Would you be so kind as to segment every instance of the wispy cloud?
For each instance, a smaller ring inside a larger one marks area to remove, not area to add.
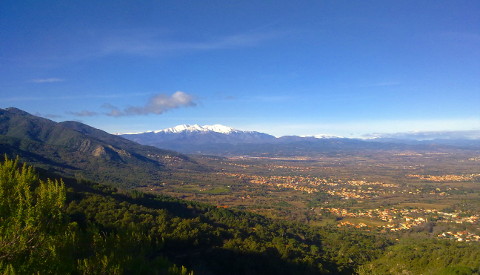
[[[171,95],[171,96],[163,94],[158,94],[149,99],[149,101],[143,106],[133,106],[122,109],[119,108],[110,104],[104,104],[104,108],[110,109],[110,112],[106,115],[115,117],[124,116],[141,115],[156,114],[158,115],[170,110],[183,107],[197,106],[193,96],[181,91],[178,91]]]
[[[114,55],[159,58],[173,55],[225,49],[233,49],[257,46],[267,42],[287,35],[289,32],[262,29],[230,34],[213,36],[181,37],[181,34],[170,31],[151,29],[129,29],[120,31],[104,30],[83,30],[76,32],[75,36],[62,37],[50,36],[43,38],[46,40],[41,42],[34,52],[8,56],[7,60],[13,64],[28,66],[54,67],[84,60],[93,60]],[[31,81],[37,83],[49,83],[63,81],[59,78],[39,78]]]
[[[105,94],[100,93],[98,94],[87,94],[79,93],[81,94],[73,95],[49,96],[22,96],[6,97],[1,99],[4,101],[31,101],[54,100],[65,100],[88,99],[103,99],[116,98],[135,97],[149,95],[153,93],[131,93],[125,94],[127,93]]]
[[[75,112],[68,112],[68,114],[69,114],[80,117],[88,117],[97,116],[98,114],[97,112],[85,110],[81,110],[83,111]]]
[[[31,79],[30,82],[37,83],[51,83],[62,82],[66,80],[59,78],[37,78],[35,79]]]
[[[131,33],[106,37],[100,45],[101,48],[99,54],[103,55],[118,54],[140,55],[147,56],[158,56],[166,53],[170,53],[176,51],[205,51],[221,49],[230,49],[256,46],[264,42],[281,36],[282,32],[250,32],[211,38],[202,40],[192,41],[179,41],[171,40],[161,35],[155,35],[155,33],[147,33],[143,32],[137,33]]]
[[[62,118],[62,116],[61,115],[51,114],[42,114],[37,112],[37,113],[34,114],[37,116],[38,116],[51,119],[55,119]]]

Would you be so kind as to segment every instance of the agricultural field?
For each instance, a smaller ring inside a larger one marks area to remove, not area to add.
[[[173,195],[185,199],[209,203],[225,208],[244,209],[277,219],[287,219],[315,225],[333,224],[339,227],[353,227],[381,233],[398,234],[417,232],[423,232],[437,238],[447,238],[459,241],[480,241],[480,152],[452,150],[445,152],[402,152],[397,151],[350,155],[320,155],[316,157],[297,157],[285,158],[251,157],[246,156],[227,158],[201,156],[197,158],[198,162],[211,167],[211,172],[202,174],[184,173],[170,178],[166,177],[162,183],[142,187],[143,191]]]

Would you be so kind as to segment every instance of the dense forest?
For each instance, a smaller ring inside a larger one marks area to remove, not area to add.
[[[410,237],[399,240],[387,236],[351,229],[339,229],[333,226],[311,227],[293,222],[272,220],[253,213],[220,208],[205,204],[125,190],[83,180],[59,179],[43,170],[36,171],[31,167],[6,157],[0,166],[0,273],[5,274],[235,274],[423,274],[478,274],[480,270],[480,245],[476,243],[458,243],[450,241]]]

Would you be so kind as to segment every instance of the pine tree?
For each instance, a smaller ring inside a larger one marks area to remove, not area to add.
[[[25,165],[19,167],[18,160],[10,160],[5,155],[5,161],[0,164],[0,272],[13,273],[35,273],[47,269],[51,271],[61,269],[59,260],[60,256],[59,249],[63,246],[73,237],[73,230],[67,230],[69,225],[65,215],[66,190],[62,181],[53,180],[41,181],[32,167]]]

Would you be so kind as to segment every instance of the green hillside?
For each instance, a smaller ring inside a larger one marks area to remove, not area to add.
[[[156,182],[162,177],[162,173],[179,170],[205,171],[205,168],[199,165],[188,157],[175,152],[137,144],[122,138],[91,127],[78,122],[65,122],[57,123],[50,120],[34,116],[15,108],[0,109],[0,153],[6,153],[12,157],[17,155],[36,166],[44,168],[63,175],[125,186],[141,185]]]
[[[46,180],[45,176],[55,176],[46,171],[40,171],[40,177],[28,166],[21,167],[14,161],[6,159],[0,166],[0,272],[6,274],[158,274],[353,274],[358,272],[364,274],[477,274],[479,270],[480,245],[474,243],[464,244],[435,240],[405,240],[399,243],[382,236],[350,229],[342,230],[328,226],[315,228],[291,222],[270,220],[262,216],[245,212],[219,208],[209,205],[179,200],[170,197],[149,195],[134,191],[128,191],[89,182],[80,183],[72,179],[58,180]]]

